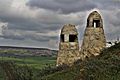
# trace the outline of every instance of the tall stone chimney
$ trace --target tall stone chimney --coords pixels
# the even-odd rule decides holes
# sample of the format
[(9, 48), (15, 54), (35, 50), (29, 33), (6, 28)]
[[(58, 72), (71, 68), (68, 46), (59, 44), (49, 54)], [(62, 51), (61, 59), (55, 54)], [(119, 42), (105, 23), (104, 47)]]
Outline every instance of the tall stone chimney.
[(91, 12), (89, 16), (88, 16), (86, 29), (85, 30), (83, 41), (81, 48), (80, 55), (81, 53), (81, 58), (83, 59), (88, 58), (92, 56), (96, 56), (100, 54), (101, 50), (105, 48), (106, 46), (106, 40), (103, 27), (103, 22), (101, 16), (97, 11), (93, 11), (92, 14)]

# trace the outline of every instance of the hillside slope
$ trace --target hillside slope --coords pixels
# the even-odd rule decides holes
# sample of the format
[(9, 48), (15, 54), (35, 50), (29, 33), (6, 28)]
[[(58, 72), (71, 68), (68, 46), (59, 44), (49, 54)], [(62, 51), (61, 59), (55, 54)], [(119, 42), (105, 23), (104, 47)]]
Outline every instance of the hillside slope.
[(120, 43), (116, 44), (116, 45), (102, 51), (100, 56), (95, 57), (87, 60), (85, 61), (80, 61), (76, 64), (70, 68), (67, 69), (62, 71), (51, 74), (47, 76), (45, 76), (41, 79), (44, 80), (120, 80)]

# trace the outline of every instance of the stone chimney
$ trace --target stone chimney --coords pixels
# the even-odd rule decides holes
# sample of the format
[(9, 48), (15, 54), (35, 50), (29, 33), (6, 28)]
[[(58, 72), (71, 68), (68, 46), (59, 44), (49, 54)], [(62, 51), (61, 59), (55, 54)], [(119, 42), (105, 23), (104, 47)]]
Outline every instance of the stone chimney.
[(78, 35), (77, 28), (76, 30), (75, 25), (67, 24), (69, 25), (64, 25), (61, 31), (60, 38), (59, 48), (57, 60), (57, 66), (65, 64), (67, 65), (71, 65), (80, 58), (79, 55), (79, 48)]
[(101, 16), (97, 11), (93, 11), (92, 14), (91, 12), (89, 16), (88, 16), (86, 29), (85, 30), (83, 41), (81, 48), (80, 54), (82, 59), (88, 58), (92, 56), (96, 56), (100, 54), (101, 50), (105, 48), (106, 46), (106, 40), (103, 27), (103, 22)]

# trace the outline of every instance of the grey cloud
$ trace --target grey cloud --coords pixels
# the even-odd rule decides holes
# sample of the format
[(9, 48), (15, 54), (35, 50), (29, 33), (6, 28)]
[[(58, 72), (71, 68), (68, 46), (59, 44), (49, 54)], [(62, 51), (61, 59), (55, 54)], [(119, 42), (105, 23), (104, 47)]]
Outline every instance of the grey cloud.
[(97, 0), (92, 0), (97, 6), (97, 8), (105, 10), (113, 10), (119, 8), (120, 8), (120, 0), (99, 0), (95, 1)]
[(66, 4), (71, 3), (75, 3), (80, 1), (78, 0), (73, 0), (75, 1), (71, 0), (56, 0), (56, 2), (61, 3), (66, 3), (64, 4), (68, 3)]
[(26, 4), (28, 5), (32, 8), (41, 8), (54, 11), (60, 11), (64, 14), (65, 13), (72, 13), (77, 12), (90, 10), (96, 8), (106, 10), (104, 9), (109, 10), (107, 9), (112, 10), (118, 8), (120, 8), (120, 0), (43, 0), (45, 1), (41, 0), (31, 0)]
[(0, 37), (0, 42), (1, 44), (0, 45), (7, 46), (18, 46), (22, 47), (20, 46), (29, 47), (42, 47), (42, 48), (44, 47), (49, 48), (47, 46), (49, 45), (45, 42), (40, 43), (39, 41), (29, 40), (17, 40), (13, 39), (15, 40), (11, 39), (1, 39)]
[(49, 46), (56, 49), (57, 48), (58, 50), (58, 40), (54, 40), (50, 39), (48, 43)]
[[(24, 10), (19, 13), (18, 14), (16, 9), (15, 11), (13, 7), (12, 9), (12, 11), (10, 6), (13, 0), (0, 0), (0, 20), (8, 23), (8, 30), (5, 31), (1, 37), (5, 39), (4, 40), (9, 41), (9, 39), (14, 41), (25, 41), (30, 40), (34, 42), (40, 43), (44, 42), (43, 43), (47, 44), (50, 40), (58, 40), (59, 34), (55, 32), (61, 29), (64, 24), (68, 24), (69, 23), (77, 25), (79, 25), (78, 31), (79, 33), (79, 40), (82, 40), (84, 32), (84, 30), (86, 26), (86, 19), (87, 11), (89, 11), (94, 8), (98, 8), (102, 14), (104, 21), (104, 26), (106, 35), (108, 39), (115, 39), (115, 36), (120, 34), (120, 20), (119, 22), (120, 15), (119, 8), (120, 10), (119, 2), (115, 2), (111, 0), (69, 0), (30, 0), (25, 6)], [(49, 32), (54, 32), (54, 35), (53, 35)], [(35, 9), (31, 9), (34, 7), (36, 7)], [(30, 9), (27, 11), (26, 10), (28, 8)], [(31, 44), (29, 43), (30, 44), (25, 44), (27, 45)], [(30, 5), (31, 8), (29, 8)], [(116, 1), (118, 0), (114, 0)], [(42, 11), (41, 9), (42, 7)], [(27, 12), (23, 12), (25, 11)], [(51, 41), (53, 42), (55, 41)], [(11, 44), (13, 44), (12, 42)], [(34, 44), (33, 42), (32, 44)], [(116, 14), (113, 14), (114, 13)]]
[(1, 2), (0, 7), (0, 12), (9, 10), (9, 8), (11, 5), (13, 0), (0, 0), (0, 4)]
[(24, 37), (22, 35), (15, 31), (9, 30), (3, 30), (2, 34), (4, 34), (0, 36), (1, 37), (5, 39), (13, 39), (14, 40), (15, 39), (20, 40), (24, 40)]
[(4, 29), (6, 30), (2, 30), (2, 35), (0, 37), (6, 39), (11, 39), (15, 40), (13, 39), (18, 40), (24, 40), (28, 39), (41, 42), (46, 42), (47, 40), (47, 42), (51, 39), (57, 39), (57, 35), (50, 35), (52, 36), (45, 34), (43, 36), (43, 33), (39, 33), (35, 31), (26, 31), (20, 30), (16, 30)]
[(71, 0), (31, 0), (26, 4), (32, 7), (34, 7), (46, 9), (54, 11), (62, 11), (62, 13), (69, 13), (83, 11), (92, 9), (96, 7), (96, 5), (90, 1), (88, 0), (73, 0), (75, 1)]
[(119, 36), (120, 38), (120, 24), (118, 23), (120, 23), (119, 19), (120, 15), (119, 14), (119, 10), (115, 11), (117, 10), (110, 11), (112, 10), (103, 10), (102, 13), (103, 13), (104, 27), (107, 40), (114, 40)]
[[(49, 11), (47, 11), (43, 14), (40, 13), (42, 12), (38, 12), (38, 14), (36, 14), (36, 18), (27, 17), (23, 17), (21, 14), (21, 16), (17, 14), (14, 13), (16, 12), (13, 12), (9, 13), (9, 10), (5, 12), (4, 11), (2, 15), (0, 12), (0, 19), (4, 22), (8, 22), (8, 28), (11, 29), (25, 30), (36, 31), (41, 32), (45, 32), (53, 30), (57, 30), (61, 28), (61, 25), (68, 23), (72, 23), (71, 22), (79, 24), (79, 20), (76, 20), (69, 17), (71, 16), (67, 17), (66, 17), (67, 15), (58, 14), (53, 12), (52, 11), (51, 15)], [(40, 14), (42, 15), (39, 15)]]
[[(10, 6), (12, 2), (11, 0), (5, 0), (9, 2), (2, 1), (0, 4), (7, 4), (2, 6), (7, 8), (4, 11), (0, 11), (0, 18), (3, 22), (7, 22), (8, 24), (8, 28), (10, 29), (17, 30), (15, 29), (19, 30), (23, 30), (36, 31), (44, 33), (55, 30), (55, 31), (60, 29), (64, 24), (71, 23), (78, 24), (83, 20), (79, 19), (76, 19), (71, 17), (72, 15), (70, 16), (66, 15), (53, 12), (45, 10), (44, 11), (44, 12), (39, 11), (39, 10), (38, 8), (38, 12), (34, 12), (34, 10), (29, 9), (33, 12), (36, 13), (35, 17), (30, 17), (33, 15), (29, 16), (23, 16), (27, 14), (28, 13), (21, 12), (19, 12), (24, 14), (20, 14), (15, 11), (14, 12), (14, 7), (12, 12), (10, 8)], [(64, 2), (63, 0), (59, 1), (61, 0), (58, 1), (55, 3)], [(72, 3), (73, 1), (71, 0), (70, 2)], [(44, 2), (48, 0), (46, 0), (45, 1), (41, 1)], [(67, 1), (69, 0), (65, 1), (65, 2), (69, 2)], [(0, 8), (0, 10), (2, 10), (2, 8)], [(79, 3), (79, 0), (75, 0), (78, 1)]]

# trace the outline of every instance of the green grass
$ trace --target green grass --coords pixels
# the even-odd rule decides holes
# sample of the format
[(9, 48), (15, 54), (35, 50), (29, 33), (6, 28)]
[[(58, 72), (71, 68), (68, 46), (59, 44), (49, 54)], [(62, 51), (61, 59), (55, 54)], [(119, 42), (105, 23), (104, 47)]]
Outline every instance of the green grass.
[(98, 56), (87, 60), (83, 61), (78, 64), (76, 64), (70, 68), (66, 69), (68, 70), (59, 71), (61, 72), (56, 72), (52, 74), (45, 76), (44, 76), (42, 80), (120, 80), (120, 43), (116, 45), (102, 51), (101, 53), (102, 54)]
[[(26, 65), (30, 68), (34, 70), (32, 71), (36, 70), (37, 70), (37, 71), (42, 69), (48, 65), (55, 65), (56, 61), (56, 57), (28, 57), (22, 58), (8, 57), (0, 57), (0, 61), (14, 61), (18, 66), (23, 67), (21, 66), (26, 66)], [(4, 72), (1, 68), (0, 66), (0, 80), (5, 80), (3, 78), (3, 74)], [(36, 72), (35, 74), (37, 74)]]
[(0, 80), (3, 80), (3, 71), (0, 66)]
[(21, 65), (25, 65), (39, 69), (46, 67), (45, 66), (50, 64), (51, 65), (55, 65), (56, 59), (55, 57), (31, 57), (21, 58), (7, 57), (0, 57), (0, 60), (9, 61), (13, 61), (18, 65), (23, 66)]
[[(42, 68), (46, 67), (46, 63), (47, 64), (55, 65), (56, 59), (55, 57), (28, 57), (22, 58), (6, 57), (0, 57), (0, 60), (10, 61), (14, 61), (18, 64), (16, 65), (20, 65), (20, 67), (27, 64), (27, 66), (32, 67), (33, 67), (33, 72), (35, 76), (35, 78), (31, 80), (41, 80), (42, 77), (42, 80), (120, 80), (120, 43), (116, 45), (102, 51), (100, 55), (96, 57), (88, 59), (84, 61), (79, 62), (79, 63), (74, 65), (71, 67), (61, 71), (55, 71), (54, 73), (54, 69), (47, 67), (49, 68), (43, 69)], [(45, 75), (41, 76), (40, 77), (41, 73), (47, 73), (45, 74), (47, 75)], [(38, 69), (42, 69), (41, 71)], [(47, 74), (48, 73), (50, 73), (51, 74)], [(1, 75), (0, 77), (1, 78)], [(1, 80), (3, 79), (0, 79)]]

